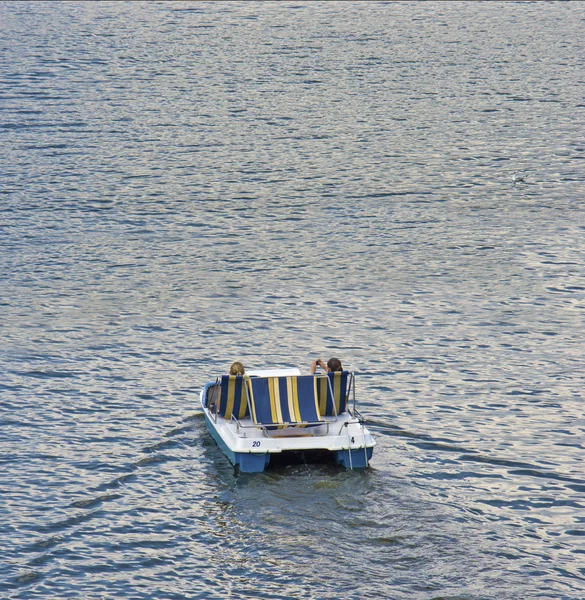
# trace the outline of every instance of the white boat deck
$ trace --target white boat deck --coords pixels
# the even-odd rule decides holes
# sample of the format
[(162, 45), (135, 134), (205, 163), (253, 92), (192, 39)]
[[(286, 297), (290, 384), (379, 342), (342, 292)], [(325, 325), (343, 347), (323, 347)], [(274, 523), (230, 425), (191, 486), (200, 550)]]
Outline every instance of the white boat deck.
[(234, 452), (280, 452), (284, 450), (305, 450), (320, 449), (332, 451), (351, 448), (355, 449), (366, 446), (374, 446), (375, 442), (367, 430), (359, 421), (348, 413), (344, 413), (335, 418), (323, 418), (324, 425), (303, 428), (291, 427), (269, 431), (253, 424), (250, 418), (241, 419), (238, 424), (235, 420), (229, 421), (213, 414), (206, 408), (204, 408), (206, 415), (228, 447)]

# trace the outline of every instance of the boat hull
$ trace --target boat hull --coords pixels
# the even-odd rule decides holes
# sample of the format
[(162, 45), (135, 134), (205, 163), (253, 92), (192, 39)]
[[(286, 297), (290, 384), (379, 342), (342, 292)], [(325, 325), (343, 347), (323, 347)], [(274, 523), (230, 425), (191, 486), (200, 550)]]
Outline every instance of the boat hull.
[(335, 459), (337, 464), (342, 465), (347, 469), (364, 468), (368, 466), (373, 454), (373, 446), (364, 448), (349, 450), (341, 450), (335, 451)]
[(238, 467), (241, 472), (250, 473), (263, 472), (265, 468), (270, 462), (270, 454), (267, 452), (262, 453), (242, 452), (238, 452), (231, 450), (216, 429), (210, 416), (206, 412), (205, 417), (207, 428), (212, 437), (226, 457), (228, 458), (233, 465)]

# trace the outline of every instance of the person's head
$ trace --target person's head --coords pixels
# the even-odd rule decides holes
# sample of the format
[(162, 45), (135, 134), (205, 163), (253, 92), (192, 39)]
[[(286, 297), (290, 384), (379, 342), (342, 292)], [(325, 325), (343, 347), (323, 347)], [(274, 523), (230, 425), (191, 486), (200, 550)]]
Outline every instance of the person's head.
[(240, 362), (236, 361), (231, 365), (229, 373), (231, 375), (243, 375), (245, 374), (245, 370), (243, 364)]
[(327, 363), (327, 367), (328, 371), (333, 372), (341, 372), (343, 369), (341, 362), (338, 358), (330, 358)]

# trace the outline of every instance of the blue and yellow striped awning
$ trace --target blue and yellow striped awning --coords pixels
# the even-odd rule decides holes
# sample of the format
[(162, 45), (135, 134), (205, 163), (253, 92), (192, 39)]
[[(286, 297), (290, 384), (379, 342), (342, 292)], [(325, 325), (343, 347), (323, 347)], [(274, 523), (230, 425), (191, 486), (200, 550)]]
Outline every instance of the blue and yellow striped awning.
[(332, 416), (341, 414), (346, 411), (349, 390), (348, 383), (351, 373), (346, 370), (341, 372), (329, 372), (326, 378), (319, 378), (318, 384), (318, 397), (320, 414), (324, 416)]
[(253, 378), (248, 379), (250, 390), (250, 412), (254, 423), (265, 425), (275, 425), (313, 423), (321, 420), (317, 400), (317, 378), (311, 376), (300, 376)]
[(246, 388), (245, 383), (246, 378), (239, 375), (235, 376), (229, 375), (225, 375), (221, 377), (221, 390), (218, 408), (218, 414), (227, 419), (231, 419), (232, 415), (237, 419), (241, 419), (245, 417), (248, 411), (248, 405)]

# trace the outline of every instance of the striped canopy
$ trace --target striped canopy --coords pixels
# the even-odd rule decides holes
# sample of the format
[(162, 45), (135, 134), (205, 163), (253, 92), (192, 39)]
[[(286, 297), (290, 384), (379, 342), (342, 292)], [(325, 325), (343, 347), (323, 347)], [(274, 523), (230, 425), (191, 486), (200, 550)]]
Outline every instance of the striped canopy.
[(318, 385), (318, 401), (320, 414), (324, 416), (334, 416), (345, 412), (349, 393), (348, 384), (351, 373), (348, 371), (340, 372), (328, 372), (328, 378), (319, 378)]
[(254, 423), (268, 426), (288, 424), (298, 424), (315, 423), (321, 421), (317, 400), (317, 379), (312, 375), (302, 376), (255, 378), (248, 379), (250, 389), (250, 413)]
[(219, 415), (227, 419), (231, 419), (232, 415), (237, 419), (243, 419), (248, 413), (248, 405), (246, 388), (245, 383), (246, 378), (239, 375), (234, 376), (230, 375), (223, 375), (221, 378), (221, 392), (217, 411)]

